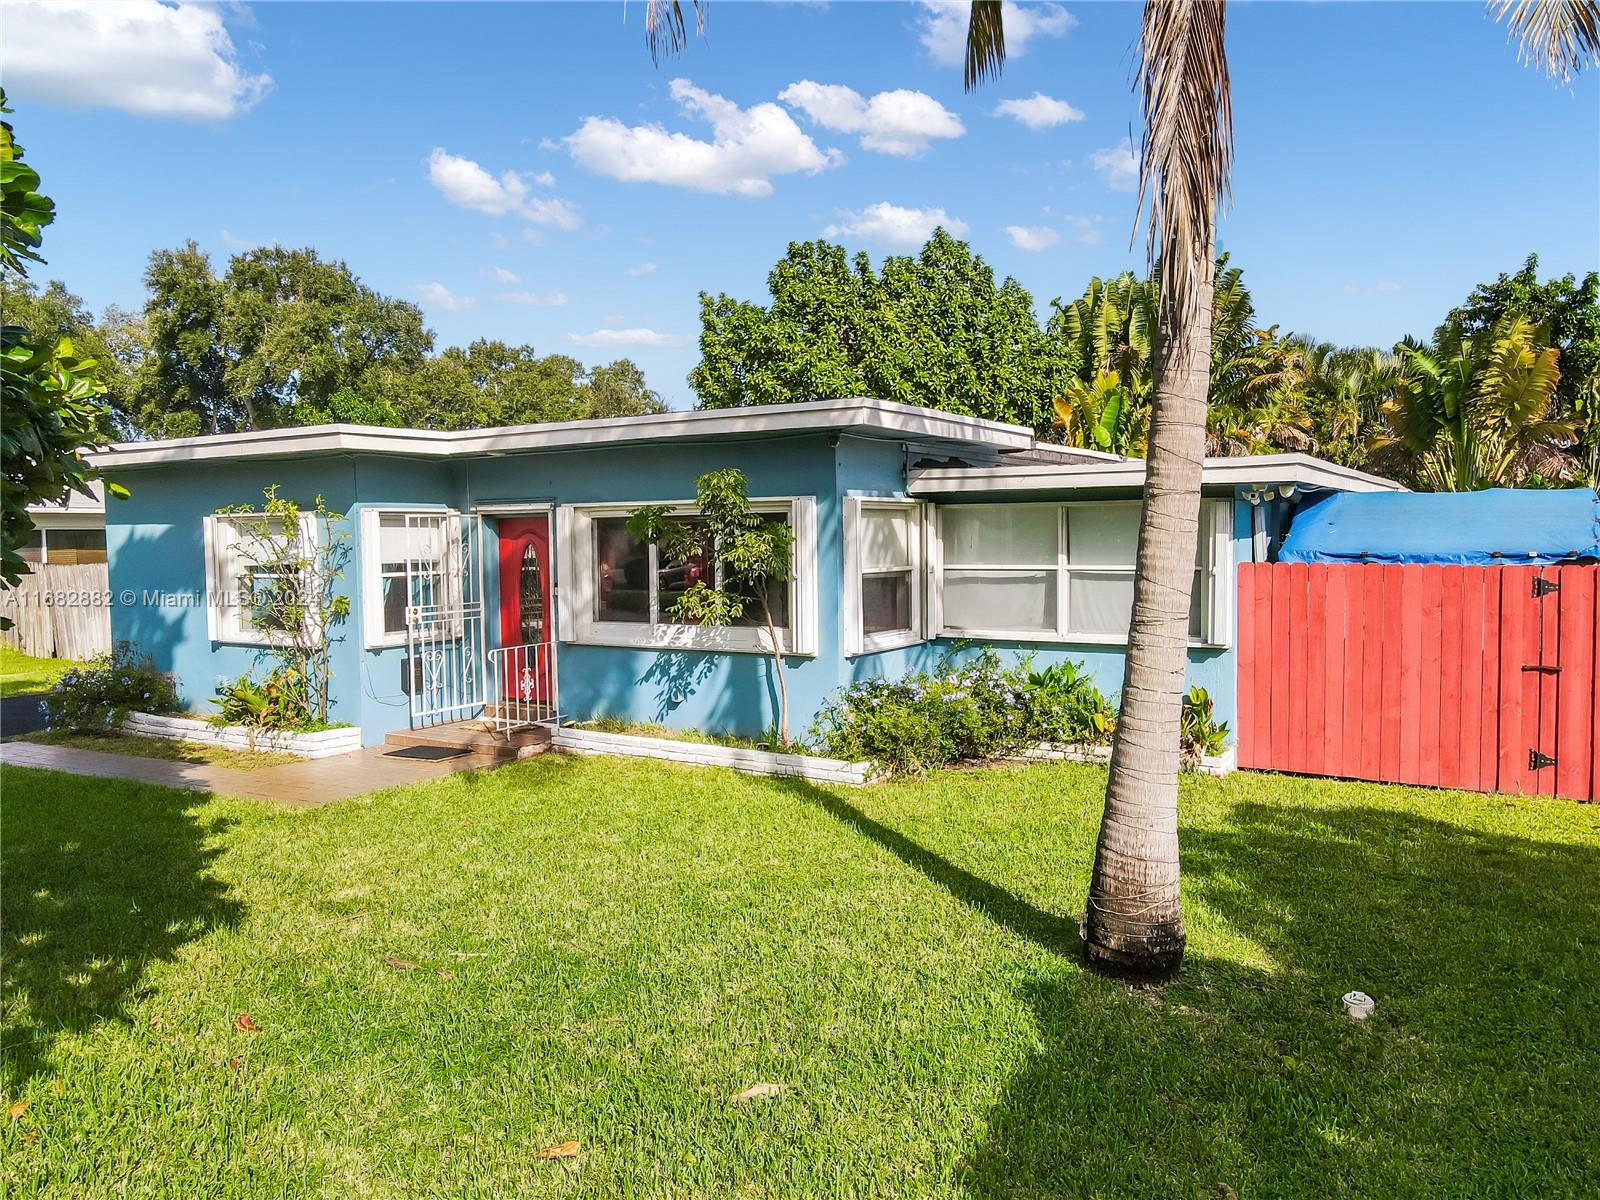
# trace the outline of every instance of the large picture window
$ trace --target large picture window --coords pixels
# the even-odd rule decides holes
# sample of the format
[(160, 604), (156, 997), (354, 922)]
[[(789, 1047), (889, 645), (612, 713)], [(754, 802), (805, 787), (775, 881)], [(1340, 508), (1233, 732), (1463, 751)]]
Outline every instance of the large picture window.
[[(1062, 504), (986, 504), (946, 506), (939, 510), (941, 631), (948, 636), (987, 636), (1019, 639), (1124, 643), (1130, 626), (1140, 505), (1136, 502), (1086, 502)], [(1208, 501), (1203, 505), (1190, 614), (1190, 638), (1198, 644), (1227, 644), (1229, 620), (1224, 583), (1231, 556), (1228, 501)]]
[[(627, 532), (628, 508), (617, 506), (568, 506), (558, 512), (564, 550), (558, 559), (565, 581), (559, 590), (564, 615), (562, 628), (572, 630), (574, 641), (597, 644), (765, 651), (765, 614), (753, 590), (747, 597), (743, 614), (729, 627), (707, 627), (679, 622), (671, 613), (675, 602), (695, 585), (726, 586), (709, 553), (678, 561), (664, 557), (656, 545), (636, 543)], [(787, 524), (794, 532), (794, 561), (789, 580), (769, 583), (767, 601), (788, 653), (814, 654), (816, 566), (814, 502), (810, 496), (780, 500), (752, 499), (752, 508), (764, 517)], [(671, 519), (693, 524), (695, 513), (689, 504)]]

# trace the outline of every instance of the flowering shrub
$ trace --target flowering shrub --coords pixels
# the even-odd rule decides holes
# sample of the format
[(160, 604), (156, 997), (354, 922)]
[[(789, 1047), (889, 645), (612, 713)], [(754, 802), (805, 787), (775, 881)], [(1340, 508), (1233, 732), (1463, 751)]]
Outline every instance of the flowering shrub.
[(828, 753), (848, 759), (869, 759), (891, 774), (910, 774), (953, 763), (1000, 757), (1044, 742), (1095, 742), (1103, 740), (1112, 726), (1109, 705), (1078, 664), (1065, 664), (1032, 674), (1027, 661), (1007, 668), (996, 651), (986, 647), (973, 659), (957, 666), (946, 659), (934, 673), (916, 673), (894, 680), (864, 680), (844, 689), (821, 710), (811, 736)]
[(158, 671), (150, 658), (126, 642), (118, 642), (111, 652), (64, 673), (41, 702), (49, 728), (88, 733), (115, 733), (130, 711), (161, 713), (179, 710), (177, 693), (171, 677)]

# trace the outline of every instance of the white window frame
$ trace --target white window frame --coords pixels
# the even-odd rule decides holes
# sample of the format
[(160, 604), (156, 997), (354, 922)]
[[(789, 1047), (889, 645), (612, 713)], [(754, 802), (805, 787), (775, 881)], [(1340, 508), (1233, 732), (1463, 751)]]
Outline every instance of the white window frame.
[[(1130, 550), (1128, 564), (1096, 564), (1070, 561), (1069, 534), (1071, 511), (1116, 505), (1137, 506), (1139, 501), (1101, 500), (1097, 501), (1029, 502), (1019, 505), (996, 502), (979, 505), (939, 506), (933, 517), (929, 559), (931, 625), (941, 637), (1069, 644), (1127, 645), (1127, 635), (1072, 631), (1070, 599), (1072, 573), (1133, 576), (1136, 548)], [(945, 624), (943, 598), (945, 567), (943, 551), (943, 518), (947, 509), (1002, 506), (1057, 509), (1057, 555), (1054, 567), (1044, 562), (1009, 564), (953, 565), (950, 569), (964, 572), (1056, 570), (1056, 621), (1052, 630), (1013, 630), (994, 628), (954, 628)], [(1202, 502), (1199, 537), (1207, 551), (1195, 585), (1200, 599), (1200, 636), (1188, 642), (1194, 648), (1226, 648), (1233, 640), (1232, 590), (1232, 500), (1208, 498)]]
[(384, 517), (402, 517), (414, 515), (453, 517), (458, 519), (446, 525), (455, 553), (447, 552), (447, 562), (440, 568), (445, 574), (446, 595), (459, 598), (462, 581), (448, 569), (452, 560), (459, 565), (460, 513), (443, 506), (409, 505), (362, 506), (359, 512), (359, 526), (361, 573), (361, 614), (363, 645), (368, 650), (398, 648), (407, 646), (407, 630), (385, 631), (383, 627), (383, 605), (384, 597), (380, 537), (381, 522)]
[[(695, 517), (699, 512), (692, 501), (671, 500), (628, 504), (561, 505), (557, 510), (557, 598), (559, 640), (566, 643), (668, 650), (688, 649), (736, 653), (771, 653), (767, 630), (759, 626), (705, 626), (662, 623), (603, 622), (595, 619), (595, 520), (623, 516), (646, 504), (661, 504), (673, 517)], [(768, 516), (787, 516), (793, 535), (789, 595), (789, 625), (779, 631), (785, 654), (808, 658), (817, 654), (818, 568), (815, 502), (814, 496), (751, 497), (751, 509)], [(656, 548), (651, 546), (650, 575), (652, 590), (658, 583)]]
[[(928, 527), (931, 523), (931, 505), (907, 498), (848, 496), (844, 499), (843, 603), (841, 610), (842, 636), (847, 658), (923, 643), (931, 636), (927, 626), (928, 562)], [(876, 569), (863, 566), (861, 532), (863, 514), (872, 511), (901, 511), (908, 514), (911, 522), (909, 539), (911, 620), (909, 629), (868, 634), (864, 628), (864, 578), (868, 575), (905, 573), (905, 568)]]
[[(242, 596), (240, 562), (236, 552), (237, 536), (229, 533), (229, 527), (248, 522), (272, 521), (279, 519), (263, 513), (210, 514), (203, 519), (203, 539), (207, 596), (207, 630), (209, 640), (215, 643), (266, 646), (283, 644), (287, 639), (282, 635), (255, 627), (245, 616), (245, 606), (239, 602)], [(318, 537), (315, 513), (301, 513), (298, 536), (308, 545), (315, 544)]]

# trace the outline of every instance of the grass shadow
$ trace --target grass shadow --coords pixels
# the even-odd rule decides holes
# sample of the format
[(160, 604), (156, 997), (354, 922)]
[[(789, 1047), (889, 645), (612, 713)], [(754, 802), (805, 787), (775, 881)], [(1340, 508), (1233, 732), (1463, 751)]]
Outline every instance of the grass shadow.
[(891, 827), (871, 817), (840, 796), (794, 777), (774, 781), (778, 790), (789, 793), (814, 806), (880, 846), (948, 892), (954, 898), (1015, 935), (1027, 939), (1052, 954), (1082, 956), (1082, 944), (1077, 921), (1040, 908), (1001, 885), (977, 875)]
[[(1037, 977), (1028, 991), (1042, 1046), (1010, 1080), (965, 1160), (963, 1187), (973, 1196), (1585, 1195), (1600, 1177), (1600, 1148), (1591, 1121), (1600, 1092), (1600, 1042), (1590, 1003), (1599, 991), (1600, 853), (1591, 847), (1479, 831), (1392, 808), (1247, 804), (1234, 805), (1226, 822), (1183, 831), (1188, 905), (1210, 935), (1195, 936), (1180, 979), (1163, 989), (1133, 990), (1079, 971)], [(1359, 1025), (1340, 1013), (1338, 997), (1354, 987), (1377, 997), (1377, 1015)]]
[(56, 1038), (125, 1016), (129, 1004), (140, 996), (143, 971), (216, 927), (236, 925), (244, 909), (209, 871), (228, 821), (197, 815), (209, 796), (119, 781), (115, 787), (91, 778), (7, 766), (0, 812), (5, 834), (0, 849), (0, 904), (4, 917), (0, 981), (6, 1005), (0, 1029), (0, 1077), (11, 1095), (48, 1069), (47, 1060)]

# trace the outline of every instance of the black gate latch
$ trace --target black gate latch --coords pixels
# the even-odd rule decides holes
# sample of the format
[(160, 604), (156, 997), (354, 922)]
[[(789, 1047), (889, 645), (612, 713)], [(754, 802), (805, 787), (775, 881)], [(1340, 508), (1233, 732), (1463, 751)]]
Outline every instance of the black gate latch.
[(1529, 749), (1529, 771), (1536, 771), (1546, 768), (1554, 767), (1557, 762), (1556, 758), (1542, 753), (1536, 749)]

